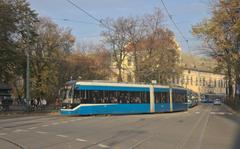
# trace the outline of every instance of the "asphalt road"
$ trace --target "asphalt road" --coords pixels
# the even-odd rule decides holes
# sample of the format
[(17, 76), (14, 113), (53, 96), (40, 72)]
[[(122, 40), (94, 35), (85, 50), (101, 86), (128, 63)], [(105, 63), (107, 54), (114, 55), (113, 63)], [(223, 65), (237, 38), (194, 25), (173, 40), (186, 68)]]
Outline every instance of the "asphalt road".
[(59, 116), (51, 116), (47, 115), (43, 116), (22, 116), (6, 119), (0, 119), (0, 148), (3, 149), (27, 148), (32, 149), (56, 149), (79, 148), (92, 149), (111, 148), (118, 149), (132, 148), (149, 149), (153, 148), (166, 149), (240, 149), (240, 118), (236, 114), (231, 112), (224, 106), (215, 106), (208, 104), (204, 104), (193, 108), (186, 112), (138, 115), (110, 116), (67, 117)]

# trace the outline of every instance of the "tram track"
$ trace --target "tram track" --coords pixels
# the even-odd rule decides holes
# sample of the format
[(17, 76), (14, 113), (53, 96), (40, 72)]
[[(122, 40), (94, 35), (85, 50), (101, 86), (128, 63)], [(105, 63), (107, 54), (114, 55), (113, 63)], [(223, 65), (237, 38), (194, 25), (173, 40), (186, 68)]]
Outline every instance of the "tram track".
[[(154, 133), (153, 131), (152, 135), (149, 136), (141, 140), (140, 140), (136, 143), (129, 147), (127, 148), (129, 149), (133, 149), (138, 147), (144, 143), (155, 137), (156, 137), (162, 133), (160, 132)], [(199, 106), (198, 108), (196, 108), (192, 110), (191, 111), (191, 116), (194, 116), (194, 113), (199, 110)], [(162, 129), (166, 129), (170, 128), (170, 125), (163, 125), (167, 127), (162, 128), (161, 126)], [(188, 117), (186, 115), (185, 114), (184, 118)], [(158, 127), (157, 125), (155, 129), (159, 128)]]
[(12, 140), (6, 138), (0, 137), (0, 140), (2, 140), (11, 144), (15, 146), (20, 149), (25, 149), (25, 147), (17, 143)]
[[(194, 132), (194, 131), (198, 130), (196, 129), (199, 125), (200, 127), (201, 122), (205, 122), (204, 123), (206, 122), (202, 120), (205, 118), (208, 122), (209, 116), (209, 114), (213, 107), (211, 105), (211, 107), (206, 110), (206, 112), (204, 109), (204, 114), (203, 112), (200, 118), (199, 118), (187, 134), (177, 143), (176, 144), (174, 148), (175, 149), (184, 149), (185, 146), (190, 139)], [(198, 140), (198, 144), (199, 146), (199, 142)], [(200, 137), (201, 139), (201, 136)]]
[[(133, 145), (127, 148), (132, 149), (137, 147), (146, 141), (157, 135), (161, 134), (161, 132), (156, 133), (152, 132), (147, 134), (151, 134), (151, 135), (142, 140), (139, 141)], [(104, 142), (110, 141), (115, 135), (113, 135), (112, 135), (93, 144), (83, 148), (83, 149), (87, 149), (92, 147), (96, 145), (101, 143), (105, 144)], [(157, 118), (158, 121), (155, 121), (154, 125), (155, 124), (156, 124), (161, 121), (164, 122), (166, 123), (165, 127), (163, 129), (169, 128), (170, 126), (171, 125), (167, 125), (168, 122), (166, 121), (162, 121), (164, 119), (161, 117), (152, 117), (151, 120), (152, 122), (152, 118)], [(138, 135), (140, 134), (135, 133), (134, 135), (134, 133), (131, 135), (129, 135), (123, 139), (121, 140), (128, 140), (128, 139)], [(143, 128), (147, 126), (148, 125), (152, 125), (151, 123), (147, 123), (147, 124), (141, 126), (136, 128), (136, 127), (132, 129), (134, 130)], [(143, 121), (142, 117), (140, 120), (139, 118), (139, 120), (134, 123), (137, 123)], [(160, 126), (155, 125), (155, 129), (153, 130), (158, 130), (156, 129)], [(109, 144), (110, 148), (114, 147), (112, 145), (112, 143)], [(119, 141), (120, 140), (116, 141), (119, 142)], [(116, 135), (117, 136), (118, 136), (118, 134)], [(186, 117), (185, 115), (184, 117)], [(126, 133), (125, 135), (127, 135)]]

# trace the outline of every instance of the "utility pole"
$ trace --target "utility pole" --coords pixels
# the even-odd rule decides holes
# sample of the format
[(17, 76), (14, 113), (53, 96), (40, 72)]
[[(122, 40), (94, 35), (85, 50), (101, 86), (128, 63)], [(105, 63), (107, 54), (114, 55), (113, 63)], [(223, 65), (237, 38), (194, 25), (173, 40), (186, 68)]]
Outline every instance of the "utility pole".
[(26, 74), (26, 99), (28, 105), (30, 102), (29, 103), (30, 99), (30, 95), (29, 92), (30, 94), (29, 89), (29, 81), (30, 83), (29, 78), (30, 78), (29, 71), (29, 51), (26, 52), (27, 59)]

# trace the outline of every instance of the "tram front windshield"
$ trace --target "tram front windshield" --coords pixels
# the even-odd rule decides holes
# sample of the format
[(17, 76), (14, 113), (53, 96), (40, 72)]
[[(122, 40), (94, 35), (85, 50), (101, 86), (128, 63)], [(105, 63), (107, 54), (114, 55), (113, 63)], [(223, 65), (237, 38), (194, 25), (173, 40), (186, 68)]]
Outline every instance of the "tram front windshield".
[(68, 108), (66, 109), (70, 108), (73, 108), (77, 106), (76, 103), (73, 102), (73, 91), (72, 86), (65, 86), (65, 88), (61, 89), (60, 92), (60, 98), (62, 101), (62, 108)]

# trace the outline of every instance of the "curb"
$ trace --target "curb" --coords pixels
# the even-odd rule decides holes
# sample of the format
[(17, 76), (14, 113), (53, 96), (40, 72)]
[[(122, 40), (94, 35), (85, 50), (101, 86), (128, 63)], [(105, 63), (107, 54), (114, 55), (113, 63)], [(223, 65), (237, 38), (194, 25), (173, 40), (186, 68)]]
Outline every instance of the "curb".
[(16, 111), (17, 112), (13, 111), (12, 112), (2, 113), (0, 113), (0, 119), (1, 117), (16, 116), (29, 116), (44, 115), (57, 116), (60, 114), (58, 113), (60, 112), (56, 111), (51, 112), (53, 111), (39, 112), (30, 112)]
[(240, 116), (240, 113), (236, 111), (227, 105), (225, 104), (223, 104), (225, 108), (232, 112), (233, 113), (238, 116)]

